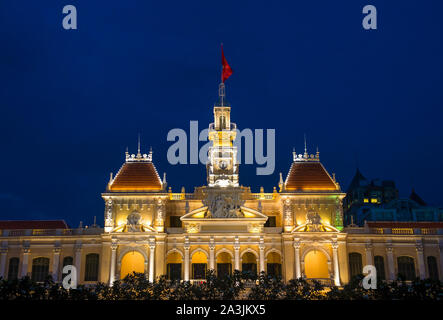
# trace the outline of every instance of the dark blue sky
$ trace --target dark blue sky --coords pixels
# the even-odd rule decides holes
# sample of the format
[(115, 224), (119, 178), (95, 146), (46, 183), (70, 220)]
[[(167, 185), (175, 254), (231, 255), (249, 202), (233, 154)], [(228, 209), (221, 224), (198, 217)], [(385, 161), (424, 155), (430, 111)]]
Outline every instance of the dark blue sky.
[[(277, 184), (279, 171), (286, 174), (290, 164), (292, 147), (302, 151), (305, 132), (311, 152), (319, 145), (323, 164), (346, 189), (355, 171), (357, 156), (361, 171), (369, 178), (395, 179), (402, 196), (408, 196), (412, 187), (429, 203), (442, 206), (442, 171), (443, 33), (443, 1), (269, 1), (101, 1), (13, 1), (0, 2), (0, 149), (0, 219), (64, 219), (74, 227), (81, 220), (90, 225), (95, 214), (102, 223), (103, 203), (99, 193), (104, 191), (111, 171), (117, 172), (124, 160), (125, 147), (136, 152), (137, 134), (141, 133), (143, 148), (153, 147), (155, 163), (160, 174), (166, 171), (169, 185), (177, 192), (183, 185), (189, 190), (206, 182), (204, 165), (170, 166), (166, 159), (168, 131), (173, 128), (189, 129), (189, 120), (198, 120), (201, 128), (212, 122), (212, 105), (216, 101), (220, 72), (220, 43), (224, 42), (225, 54), (235, 73), (227, 82), (227, 94), (232, 107), (232, 119), (241, 128), (276, 128), (276, 170), (272, 176), (255, 176), (255, 166), (240, 166), (240, 182), (256, 191), (262, 184), (268, 192)], [(371, 3), (378, 8), (378, 30), (368, 32), (362, 28), (362, 7)], [(62, 7), (68, 4), (76, 5), (78, 12), (78, 30), (65, 31), (62, 27)]]

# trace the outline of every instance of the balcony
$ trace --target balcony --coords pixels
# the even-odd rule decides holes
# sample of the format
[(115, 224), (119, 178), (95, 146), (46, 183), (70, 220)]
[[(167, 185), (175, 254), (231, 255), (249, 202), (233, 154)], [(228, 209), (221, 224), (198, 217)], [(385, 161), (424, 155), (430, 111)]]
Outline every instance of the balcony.
[(375, 227), (371, 228), (367, 227), (347, 227), (342, 231), (351, 234), (372, 234), (395, 235), (443, 235), (443, 228), (385, 228)]

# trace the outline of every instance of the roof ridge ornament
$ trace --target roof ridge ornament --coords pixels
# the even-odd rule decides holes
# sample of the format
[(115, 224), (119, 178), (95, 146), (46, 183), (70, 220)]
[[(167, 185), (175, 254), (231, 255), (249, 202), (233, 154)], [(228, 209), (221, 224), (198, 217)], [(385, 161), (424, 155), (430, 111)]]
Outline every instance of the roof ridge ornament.
[(136, 155), (134, 154), (129, 154), (128, 149), (125, 153), (126, 158), (126, 162), (152, 162), (152, 156), (153, 152), (152, 151), (152, 146), (150, 149), (149, 154), (141, 154), (140, 149), (140, 143), (139, 141), (138, 151)]
[(294, 147), (293, 152), (293, 162), (319, 162), (320, 160), (319, 154), (318, 147), (317, 148), (316, 154), (309, 154), (308, 155), (306, 145), (305, 148), (305, 153), (303, 154), (297, 154)]

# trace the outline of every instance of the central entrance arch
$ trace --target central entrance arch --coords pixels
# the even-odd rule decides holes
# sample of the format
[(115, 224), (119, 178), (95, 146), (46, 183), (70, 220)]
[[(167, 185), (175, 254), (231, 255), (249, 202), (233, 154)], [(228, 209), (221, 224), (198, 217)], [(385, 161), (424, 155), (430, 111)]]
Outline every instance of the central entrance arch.
[(140, 273), (145, 273), (145, 259), (143, 255), (139, 252), (135, 250), (126, 253), (123, 257), (121, 261), (121, 267), (120, 278), (123, 279), (128, 275), (132, 274), (133, 272)]
[(330, 278), (329, 269), (329, 263), (328, 258), (325, 253), (319, 250), (309, 250), (304, 257), (304, 270), (306, 278), (311, 279), (326, 279)]

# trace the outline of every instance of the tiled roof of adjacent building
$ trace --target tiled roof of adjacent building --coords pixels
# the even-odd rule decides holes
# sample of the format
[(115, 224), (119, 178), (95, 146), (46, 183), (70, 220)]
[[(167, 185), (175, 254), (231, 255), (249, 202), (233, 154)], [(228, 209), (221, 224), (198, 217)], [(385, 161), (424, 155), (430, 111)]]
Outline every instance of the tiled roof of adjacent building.
[(294, 161), (291, 166), (288, 174), (286, 179), (285, 186), (286, 190), (293, 191), (311, 191), (338, 190), (338, 186), (336, 184), (319, 161)]
[(108, 186), (109, 191), (124, 192), (129, 192), (133, 191), (137, 192), (154, 191), (160, 191), (163, 187), (162, 182), (154, 165), (152, 162), (152, 153), (142, 156), (139, 152), (137, 156), (126, 154), (126, 161), (120, 169), (115, 178), (111, 180)]
[(0, 229), (4, 230), (27, 229), (68, 229), (68, 226), (64, 220), (40, 220), (36, 221), (28, 220), (17, 220), (15, 221), (9, 220), (7, 221), (0, 221)]

